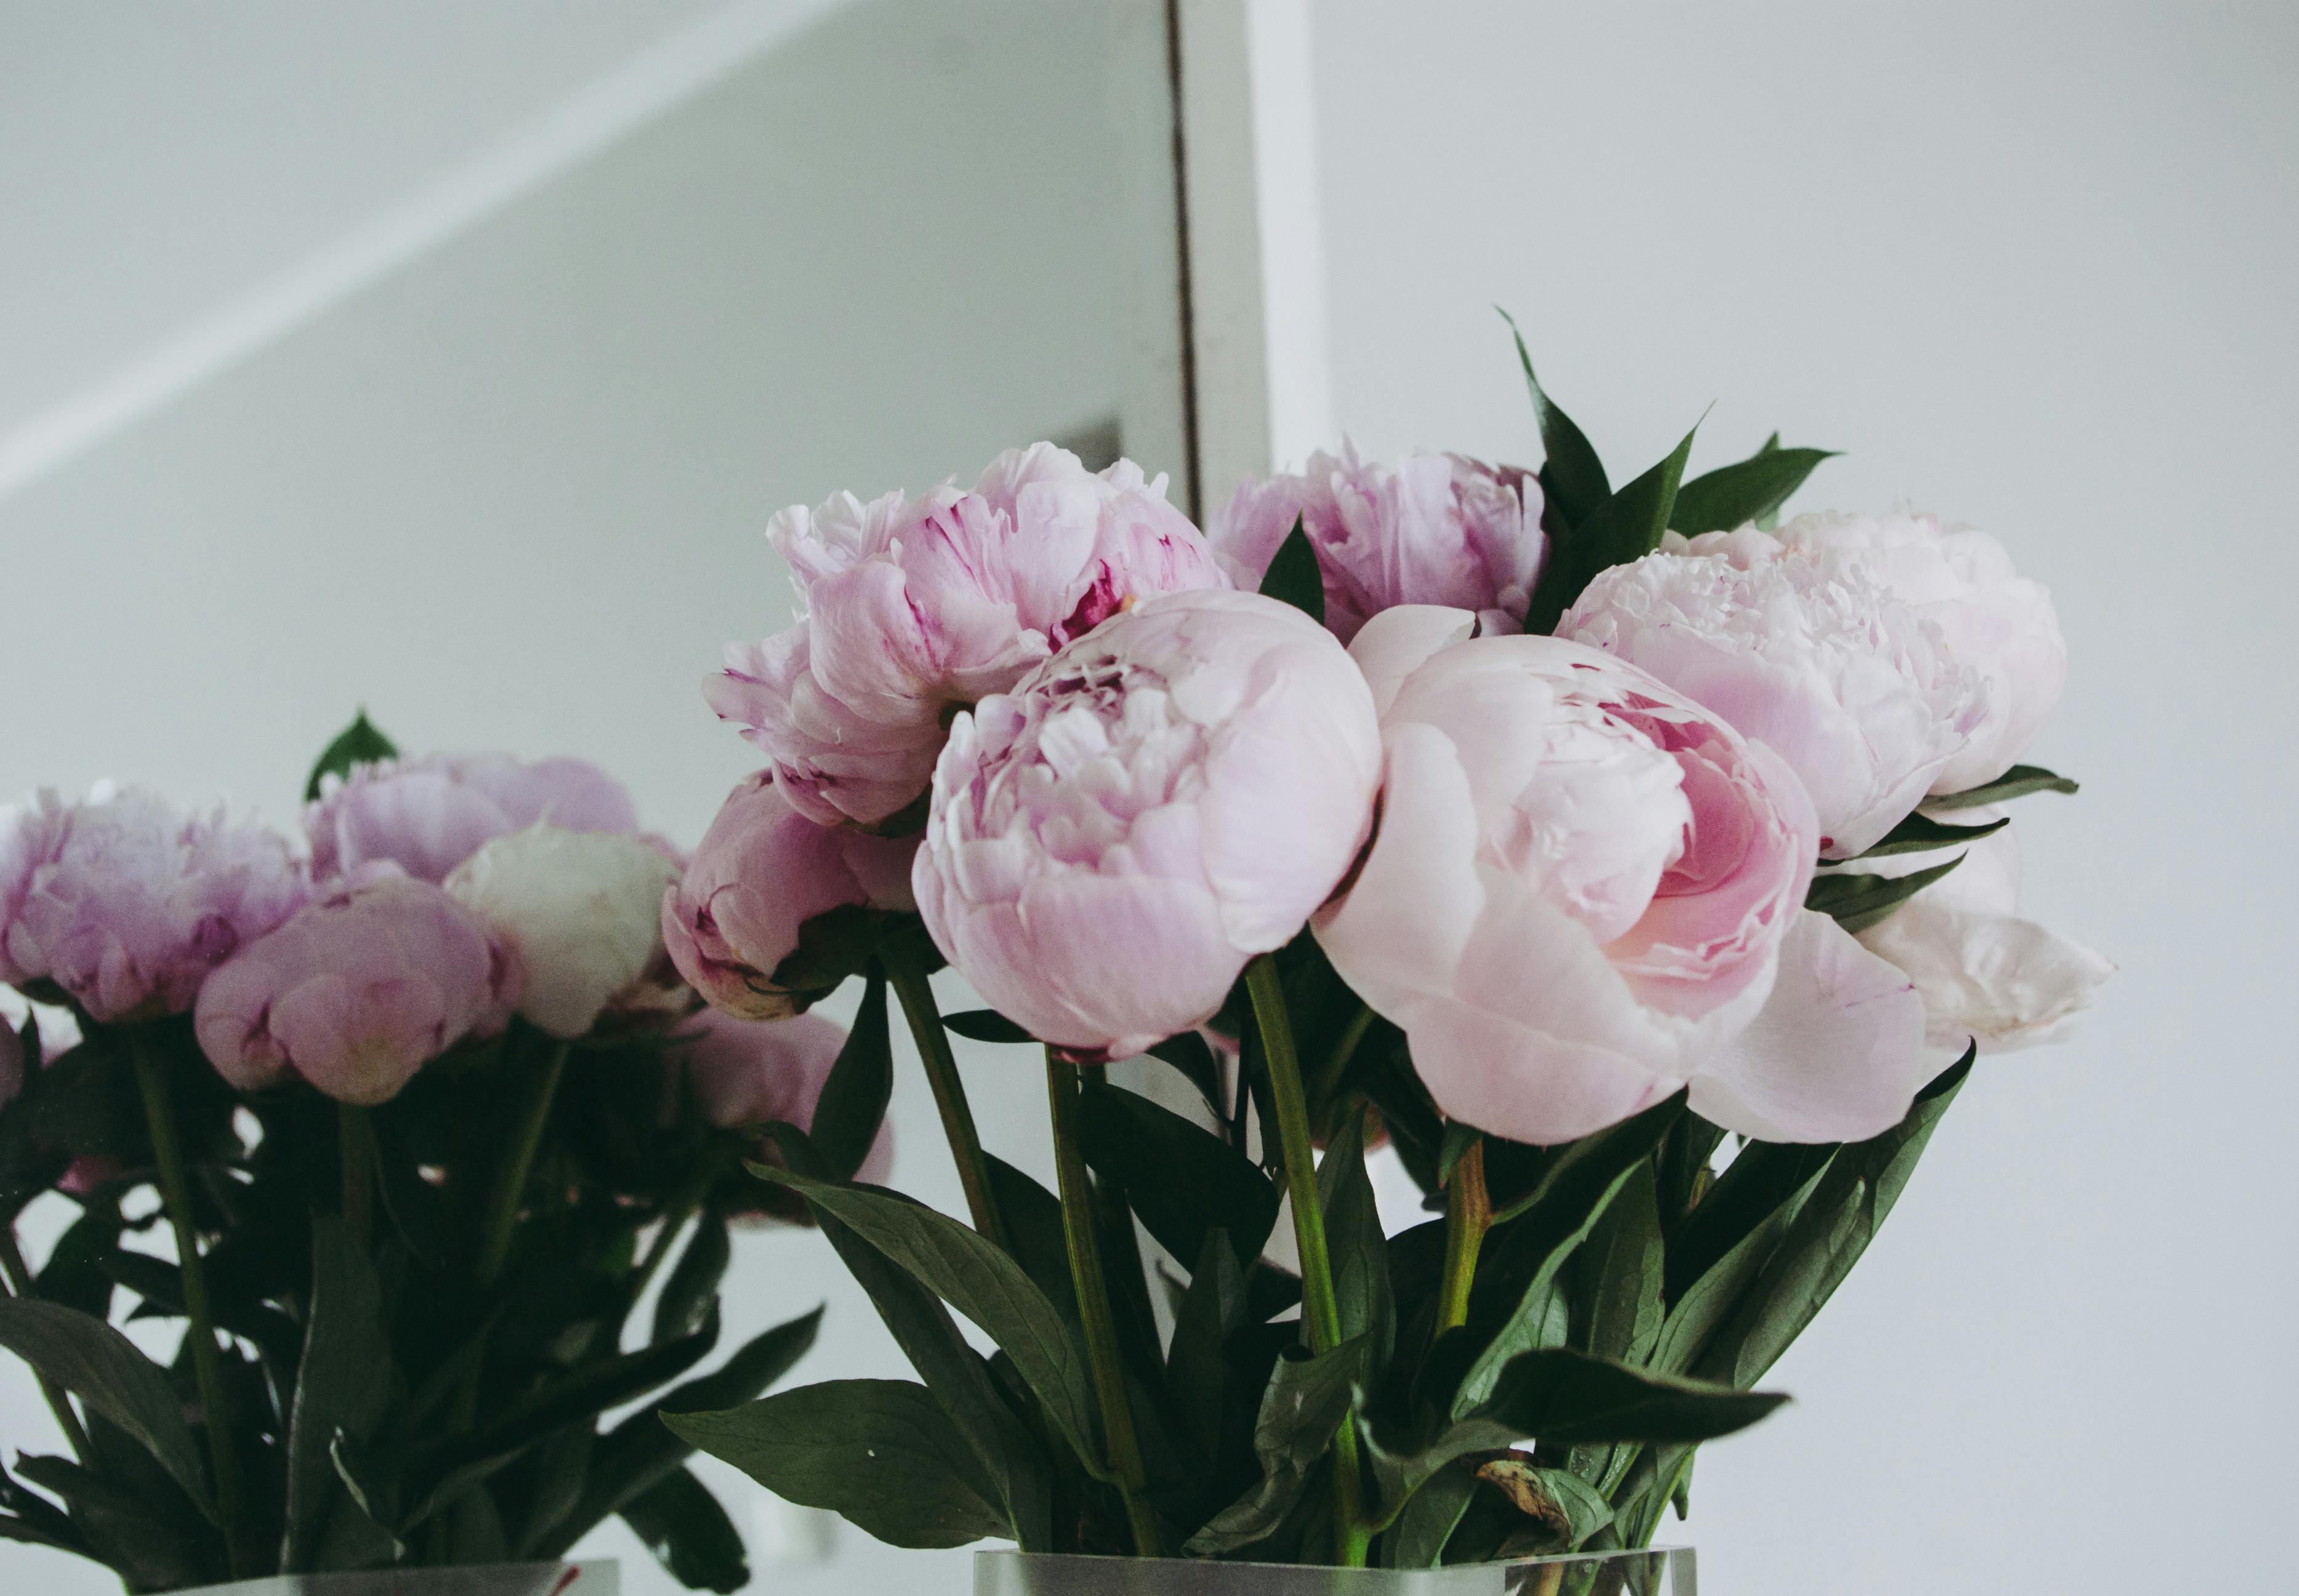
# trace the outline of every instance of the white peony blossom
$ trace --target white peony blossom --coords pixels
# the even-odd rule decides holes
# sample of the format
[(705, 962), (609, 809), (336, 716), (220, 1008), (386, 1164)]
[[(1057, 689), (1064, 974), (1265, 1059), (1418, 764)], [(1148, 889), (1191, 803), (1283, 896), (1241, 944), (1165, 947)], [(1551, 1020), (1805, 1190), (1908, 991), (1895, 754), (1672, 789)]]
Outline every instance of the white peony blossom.
[(1820, 819), (1822, 855), (1840, 860), (1863, 852), (1914, 809), (1988, 711), (1980, 676), (1955, 661), (1938, 626), (1902, 603), (1863, 559), (1847, 552), (1795, 549), (1753, 528), (1685, 539), (1672, 534), (1660, 552), (1599, 574), (1562, 620), (1556, 635), (1598, 647), (1640, 667), (1778, 753), (1805, 784)]
[(1939, 628), (1951, 659), (1980, 676), (1986, 689), (1983, 712), (1966, 743), (1938, 772), (1930, 791), (1942, 795), (1979, 786), (2002, 775), (2028, 750), (2059, 703), (2066, 681), (2067, 649), (2047, 588), (2016, 573), (2009, 554), (1996, 538), (1973, 528), (1943, 525), (1935, 515), (1902, 513), (1874, 516), (1827, 512), (1799, 516), (1775, 535), (1785, 546), (1809, 553), (1855, 552), (1898, 600)]
[(525, 985), (517, 1010), (543, 1031), (565, 1040), (588, 1032), (603, 1011), (646, 985), (663, 960), (660, 927), (663, 894), (678, 879), (678, 867), (662, 852), (639, 838), (614, 834), (576, 832), (540, 824), (490, 840), (448, 876), (446, 891), (476, 912), (524, 965)]

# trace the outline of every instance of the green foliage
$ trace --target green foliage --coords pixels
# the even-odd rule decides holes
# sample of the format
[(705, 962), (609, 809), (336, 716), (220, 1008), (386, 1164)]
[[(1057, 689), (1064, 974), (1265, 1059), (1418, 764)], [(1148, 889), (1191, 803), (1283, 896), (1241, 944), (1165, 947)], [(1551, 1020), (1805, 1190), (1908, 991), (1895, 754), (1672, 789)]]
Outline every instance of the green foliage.
[(304, 794), (307, 803), (319, 798), (325, 777), (346, 777), (356, 766), (397, 757), (397, 746), (369, 721), (363, 707), (356, 712), (353, 721), (325, 747), (308, 776)]
[[(751, 1133), (714, 1129), (685, 1095), (676, 1043), (640, 1034), (577, 1048), (547, 1114), (502, 1276), (491, 1289), (473, 1278), (476, 1206), (488, 1197), (549, 1041), (523, 1027), (443, 1057), (370, 1117), (380, 1162), (378, 1201), (361, 1234), (342, 1216), (337, 1108), (302, 1085), (237, 1096), (202, 1058), (186, 1020), (137, 1027), (162, 1067), (162, 1101), (183, 1149), (212, 1323), (231, 1334), (219, 1347), (224, 1427), (238, 1467), (238, 1510), (227, 1524), (191, 1358), (158, 1364), (105, 1320), (186, 1318), (186, 1278), (121, 1213), (138, 1211), (154, 1160), (122, 1031), (96, 1026), (0, 1110), (0, 1187), (11, 1213), (76, 1160), (98, 1177), (74, 1185), (81, 1209), (25, 1293), (0, 1298), (0, 1344), (71, 1396), (87, 1438), (72, 1458), (32, 1459), (0, 1480), (0, 1538), (61, 1547), (106, 1563), (133, 1592), (170, 1590), (268, 1571), (312, 1573), (559, 1554), (609, 1514), (629, 1517), (672, 1568), (709, 1589), (732, 1589), (747, 1576), (731, 1528), (682, 1466), (692, 1450), (657, 1418), (654, 1408), (714, 1409), (751, 1400), (788, 1370), (815, 1335), (816, 1314), (766, 1332), (712, 1369), (729, 1212), (759, 1206), (759, 1188), (740, 1171)], [(857, 1122), (871, 1115), (867, 1064), (854, 1111)], [(652, 1281), (661, 1283), (651, 1322), (635, 1312)], [(602, 1416), (636, 1404), (611, 1427)]]
[(849, 1035), (818, 1096), (809, 1135), (828, 1171), (839, 1179), (851, 1178), (866, 1160), (882, 1127), (892, 1088), (892, 1059), (884, 975), (874, 960), (867, 968), (864, 995)]
[(1805, 907), (1833, 917), (1845, 930), (1856, 934), (1883, 921), (1922, 889), (1943, 877), (1962, 862), (1964, 855), (1959, 854), (1945, 862), (1896, 877), (1852, 873), (1816, 876), (1808, 890)]
[(1302, 519), (1297, 516), (1296, 522), (1275, 553), (1259, 586), (1259, 593), (1300, 610), (1321, 626), (1324, 624), (1325, 608), (1322, 573), (1315, 550), (1307, 536)]
[(1835, 452), (1811, 448), (1780, 449), (1774, 439), (1753, 456), (1683, 483), (1678, 492), (1670, 521), (1671, 528), (1688, 536), (1768, 521), (1822, 461), (1834, 457)]
[(1926, 808), (1935, 810), (1949, 810), (1996, 804), (2040, 791), (2072, 794), (2080, 790), (2078, 783), (2039, 767), (2015, 764), (1993, 781), (1955, 794), (1926, 799)]

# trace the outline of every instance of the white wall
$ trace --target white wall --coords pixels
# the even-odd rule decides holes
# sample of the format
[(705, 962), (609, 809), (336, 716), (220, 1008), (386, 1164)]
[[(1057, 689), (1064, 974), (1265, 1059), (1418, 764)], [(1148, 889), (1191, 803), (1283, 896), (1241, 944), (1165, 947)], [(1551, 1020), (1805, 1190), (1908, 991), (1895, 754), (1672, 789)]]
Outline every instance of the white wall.
[(1323, 0), (1315, 18), (1335, 405), (1340, 422), (1377, 452), (1423, 444), (1523, 460), (1538, 446), (1495, 302), (1525, 324), (1545, 381), (1624, 474), (1656, 460), (1714, 399), (1694, 469), (1746, 453), (1777, 425), (1790, 442), (1837, 447), (1804, 503), (1931, 507), (1996, 530), (2056, 594), (2074, 657), (2068, 703), (2036, 756), (2087, 784), (2079, 798), (2024, 800), (2029, 906), (2123, 966), (2083, 1038), (1987, 1064), (1968, 1085), (1877, 1246), (1776, 1375), (1797, 1401), (1756, 1431), (1703, 1452), (1687, 1534), (1714, 1592), (2138, 1592), (2269, 1588), (2294, 1420), (2291, 1134), (2299, 1088), (2289, 1028), (2296, 670), (2289, 606), (2299, 578), (2287, 464), (2299, 428), (2299, 15), (2287, 4), (1546, 4)]

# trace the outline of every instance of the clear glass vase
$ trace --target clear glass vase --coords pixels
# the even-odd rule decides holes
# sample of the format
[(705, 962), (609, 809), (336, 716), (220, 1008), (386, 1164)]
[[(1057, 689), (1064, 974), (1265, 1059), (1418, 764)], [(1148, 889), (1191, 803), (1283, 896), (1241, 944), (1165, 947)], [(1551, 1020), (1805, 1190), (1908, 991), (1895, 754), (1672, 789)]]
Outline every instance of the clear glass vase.
[(1188, 1559), (1154, 1559), (983, 1551), (975, 1557), (975, 1596), (1696, 1596), (1696, 1559), (1689, 1548), (1658, 1549), (1537, 1558), (1415, 1570), (1365, 1569)]
[(552, 1562), (398, 1568), (369, 1571), (278, 1575), (199, 1587), (175, 1596), (619, 1596), (618, 1565), (610, 1559), (575, 1563)]

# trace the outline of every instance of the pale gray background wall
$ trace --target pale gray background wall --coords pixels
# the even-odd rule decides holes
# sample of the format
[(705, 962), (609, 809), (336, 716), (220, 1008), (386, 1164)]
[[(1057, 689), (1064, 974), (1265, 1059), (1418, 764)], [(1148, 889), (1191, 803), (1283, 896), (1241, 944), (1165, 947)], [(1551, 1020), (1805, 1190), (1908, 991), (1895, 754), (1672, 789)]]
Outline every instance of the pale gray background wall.
[[(1550, 385), (1617, 462), (1641, 468), (1715, 399), (1697, 461), (1738, 455), (1769, 431), (1840, 449), (1808, 497), (1852, 506), (1909, 500), (1995, 528), (2058, 594), (2076, 659), (2069, 704), (2038, 756), (2087, 782), (2080, 799), (2027, 801), (2030, 906), (2124, 966), (2082, 1040), (1989, 1066), (1967, 1090), (1878, 1247), (1778, 1375), (1796, 1405), (1703, 1459), (1689, 1529), (1716, 1592), (2213, 1589), (2260, 1584), (2294, 1404), (2288, 1129), (2299, 1103), (2280, 998), (2291, 960), (2294, 672), (2284, 600), (2298, 578), (2282, 463), (2298, 430), (2299, 21), (2273, 4), (1576, 5), (1319, 0), (1314, 17), (1335, 415), (1364, 445), (1528, 455), (1532, 432), (1492, 302), (1525, 321)], [(892, 52), (929, 97), (840, 98), (826, 70), (741, 79), (107, 449), (0, 506), (0, 789), (137, 773), (189, 796), (225, 790), (278, 818), (308, 748), (358, 695), (415, 738), (594, 752), (634, 780), (651, 819), (691, 837), (743, 760), (691, 692), (718, 640), (773, 624), (784, 604), (754, 532), (787, 499), (970, 469), (999, 444), (1087, 420), (1111, 398), (1091, 153), (966, 91), (1051, 43), (952, 0), (942, 33), (847, 34), (849, 53)], [(703, 8), (699, 4), (331, 7), (361, 40), (341, 53), (278, 0), (201, 9), (4, 0), (0, 12), (0, 430)], [(889, 1368), (884, 1337), (804, 1237), (750, 1243), (737, 1322), (832, 1298), (837, 1328), (809, 1374)], [(895, 1559), (848, 1536), (828, 1567), (761, 1566), (761, 1589), (963, 1591), (963, 1559)], [(900, 229), (1017, 187), (1071, 208), (1029, 246), (988, 225), (922, 264)], [(1039, 1143), (1035, 1083), (973, 1068), (995, 1143), (1025, 1158)], [(947, 1207), (956, 1193), (906, 1071), (902, 1182)], [(41, 1554), (0, 1548), (0, 1584), (92, 1595), (107, 1584)], [(884, 315), (813, 327), (801, 283), (850, 283)], [(1100, 86), (1053, 74), (1047, 114), (1086, 114)], [(27, 1434), (37, 1401), (5, 1385), (5, 1434)], [(768, 108), (791, 106), (770, 154), (746, 154)], [(658, 1576), (622, 1542), (633, 1587)]]
[(1316, 41), (1337, 419), (1376, 452), (1422, 443), (1520, 459), (1536, 445), (1493, 302), (1520, 317), (1552, 391), (1625, 470), (1656, 460), (1714, 400), (1695, 469), (1752, 450), (1768, 432), (1848, 453), (1822, 468), (1806, 503), (1926, 505), (1996, 530), (2056, 594), (2074, 657), (2068, 703), (2037, 755), (2087, 783), (2080, 798), (2024, 802), (2029, 905), (2123, 966), (2079, 1042), (1988, 1064), (1964, 1092), (1876, 1248), (1777, 1373), (1797, 1402), (1752, 1433), (1705, 1451), (1691, 1492), (1705, 1588), (1725, 1595), (2269, 1589), (2294, 1422), (2291, 1130), (2299, 1094), (2288, 1015), (2294, 948), (2295, 544), (2288, 464), (2299, 427), (2299, 11), (2286, 4), (1436, 4), (1322, 0)]

